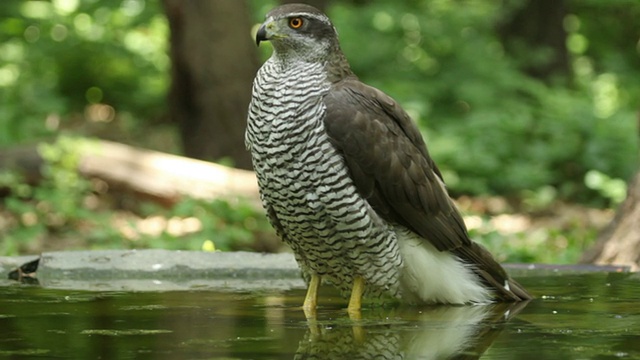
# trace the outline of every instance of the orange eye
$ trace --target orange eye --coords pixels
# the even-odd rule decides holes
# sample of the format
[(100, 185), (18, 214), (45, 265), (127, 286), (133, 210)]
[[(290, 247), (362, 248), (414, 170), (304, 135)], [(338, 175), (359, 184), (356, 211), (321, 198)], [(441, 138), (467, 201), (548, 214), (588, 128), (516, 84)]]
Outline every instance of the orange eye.
[(294, 17), (289, 20), (289, 26), (294, 29), (298, 29), (302, 27), (303, 23), (304, 23), (302, 18), (298, 17)]

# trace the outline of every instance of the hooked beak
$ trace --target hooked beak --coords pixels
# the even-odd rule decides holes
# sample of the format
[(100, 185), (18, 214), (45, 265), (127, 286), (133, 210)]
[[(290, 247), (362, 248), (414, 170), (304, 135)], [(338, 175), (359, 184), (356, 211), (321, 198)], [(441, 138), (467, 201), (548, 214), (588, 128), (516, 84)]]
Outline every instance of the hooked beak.
[(256, 45), (259, 46), (261, 41), (268, 41), (282, 36), (278, 34), (278, 30), (277, 23), (272, 17), (270, 17), (261, 25), (256, 34)]
[(267, 36), (267, 34), (266, 23), (265, 23), (261, 25), (256, 34), (256, 45), (259, 46), (261, 41), (265, 41), (269, 40)]

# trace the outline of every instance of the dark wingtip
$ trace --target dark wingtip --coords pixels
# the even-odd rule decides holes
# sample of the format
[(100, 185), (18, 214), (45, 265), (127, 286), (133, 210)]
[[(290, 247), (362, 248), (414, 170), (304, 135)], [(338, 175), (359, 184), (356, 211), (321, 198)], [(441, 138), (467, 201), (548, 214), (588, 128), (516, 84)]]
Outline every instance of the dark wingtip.
[(509, 279), (508, 281), (510, 290), (522, 301), (532, 300), (534, 297), (523, 287), (516, 281), (513, 279)]

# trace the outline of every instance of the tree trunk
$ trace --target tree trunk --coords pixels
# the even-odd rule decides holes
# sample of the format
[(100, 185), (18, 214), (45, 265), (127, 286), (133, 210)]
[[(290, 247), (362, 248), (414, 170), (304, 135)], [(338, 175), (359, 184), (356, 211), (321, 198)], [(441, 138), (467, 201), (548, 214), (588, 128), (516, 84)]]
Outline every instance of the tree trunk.
[(246, 0), (220, 0), (212, 1), (186, 0), (163, 0), (171, 32), (172, 85), (169, 93), (170, 117), (180, 126), (184, 152), (186, 156), (206, 160), (230, 159), (235, 167), (251, 169), (250, 157), (244, 146), (244, 134), (253, 78), (259, 65), (256, 48), (250, 36), (251, 18)]
[[(583, 254), (581, 261), (583, 263), (629, 265), (635, 271), (640, 270), (640, 168), (635, 176), (628, 184), (627, 196), (625, 200), (619, 208), (613, 220), (602, 232), (599, 236), (594, 246)], [(640, 111), (637, 120), (639, 140), (640, 140)]]
[(567, 34), (564, 28), (563, 22), (568, 13), (565, 4), (564, 0), (528, 0), (522, 7), (515, 12), (508, 21), (500, 26), (499, 32), (506, 50), (522, 63), (523, 71), (534, 77), (544, 80), (549, 80), (555, 75), (563, 75), (567, 76), (571, 73), (568, 53), (566, 45)]
[(586, 263), (627, 265), (636, 271), (640, 269), (640, 170), (629, 184), (627, 198), (620, 207), (615, 217), (609, 225), (600, 235), (595, 245), (583, 255), (581, 262)]

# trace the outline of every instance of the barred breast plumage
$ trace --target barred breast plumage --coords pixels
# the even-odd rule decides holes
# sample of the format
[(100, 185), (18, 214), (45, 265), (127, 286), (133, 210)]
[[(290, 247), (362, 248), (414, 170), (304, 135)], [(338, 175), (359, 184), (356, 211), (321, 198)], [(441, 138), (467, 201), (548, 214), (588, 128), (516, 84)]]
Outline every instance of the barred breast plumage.
[(461, 216), (447, 192), (439, 170), (431, 158), (419, 131), (407, 114), (395, 101), (380, 91), (360, 82), (351, 70), (339, 46), (336, 30), (325, 14), (308, 5), (290, 4), (278, 7), (267, 14), (267, 20), (258, 31), (256, 41), (270, 40), (274, 48), (272, 56), (262, 67), (255, 78), (248, 118), (246, 145), (251, 152), (263, 203), (270, 221), (278, 234), (292, 249), (308, 283), (308, 291), (303, 308), (310, 311), (316, 307), (317, 290), (321, 280), (332, 283), (344, 292), (352, 291), (348, 309), (359, 310), (363, 293), (389, 295), (411, 303), (482, 303), (492, 301), (521, 301), (532, 297), (505, 272), (488, 251), (470, 239)]
[(323, 121), (326, 109), (323, 100), (331, 86), (321, 65), (311, 66), (305, 63), (283, 65), (273, 57), (265, 63), (256, 76), (249, 113), (246, 143), (252, 154), (264, 206), (268, 211), (272, 222), (276, 222), (279, 235), (291, 246), (307, 280), (313, 274), (319, 275), (345, 292), (349, 291), (355, 274), (362, 274), (370, 285), (368, 293), (398, 295), (399, 273), (402, 263), (395, 235), (357, 192), (343, 159), (327, 136)]

